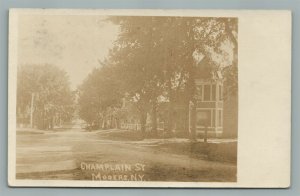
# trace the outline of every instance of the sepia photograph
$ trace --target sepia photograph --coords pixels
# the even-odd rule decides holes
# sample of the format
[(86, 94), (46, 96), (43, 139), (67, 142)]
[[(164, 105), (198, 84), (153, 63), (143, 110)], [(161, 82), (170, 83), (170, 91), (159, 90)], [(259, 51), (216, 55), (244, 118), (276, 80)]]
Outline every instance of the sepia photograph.
[(204, 16), (149, 14), (118, 14), (107, 12), (100, 14), (92, 14), (88, 11), (77, 14), (73, 12), (26, 11), (21, 14), (10, 15), (10, 57), (10, 72), (14, 76), (13, 88), (16, 96), (9, 99), (15, 106), (10, 108), (11, 116), (9, 139), (13, 155), (11, 168), (13, 179), (25, 182), (65, 181), (70, 182), (97, 182), (96, 186), (105, 186), (115, 182), (137, 183), (158, 182), (167, 183), (161, 186), (177, 186), (171, 183), (197, 183), (191, 185), (196, 187), (201, 183), (238, 183), (239, 101), (239, 18), (232, 15)]

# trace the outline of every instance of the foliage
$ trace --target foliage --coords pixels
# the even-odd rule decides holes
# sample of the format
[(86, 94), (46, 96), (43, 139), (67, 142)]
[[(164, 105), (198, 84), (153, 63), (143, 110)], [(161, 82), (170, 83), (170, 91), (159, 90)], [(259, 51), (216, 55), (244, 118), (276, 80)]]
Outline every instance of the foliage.
[(116, 107), (120, 107), (122, 97), (119, 86), (120, 86), (118, 80), (113, 78), (112, 69), (111, 67), (103, 63), (101, 68), (95, 68), (88, 76), (81, 85), (78, 90), (79, 96), (78, 105), (79, 103), (79, 113), (80, 117), (91, 125), (97, 125), (98, 128), (103, 120), (108, 114), (112, 114), (116, 115)]
[[(80, 88), (80, 95), (81, 115), (87, 122), (91, 123), (103, 118), (104, 113), (110, 108), (120, 109), (120, 99), (125, 96), (133, 103), (139, 112), (142, 131), (145, 131), (145, 126), (147, 115), (150, 112), (152, 116), (152, 129), (156, 130), (157, 110), (160, 102), (169, 102), (169, 123), (168, 128), (170, 132), (172, 125), (173, 104), (177, 103), (184, 105), (187, 111), (190, 102), (195, 102), (195, 79), (200, 78), (211, 78), (211, 73), (218, 70), (224, 73), (225, 79), (235, 93), (237, 88), (237, 19), (233, 18), (185, 17), (127, 16), (112, 16), (107, 19), (120, 27), (120, 32), (118, 38), (101, 68), (94, 70)], [(104, 70), (109, 70), (109, 74), (107, 74)], [(123, 116), (125, 112), (121, 109)]]
[(74, 107), (73, 106), (73, 95), (70, 88), (68, 77), (64, 71), (52, 65), (25, 65), (19, 67), (18, 71), (17, 100), (17, 108), (19, 112), (23, 113), (30, 108), (32, 104), (34, 114), (38, 127), (42, 129), (53, 128), (53, 121), (55, 116), (59, 114), (60, 120), (69, 120), (72, 116)]

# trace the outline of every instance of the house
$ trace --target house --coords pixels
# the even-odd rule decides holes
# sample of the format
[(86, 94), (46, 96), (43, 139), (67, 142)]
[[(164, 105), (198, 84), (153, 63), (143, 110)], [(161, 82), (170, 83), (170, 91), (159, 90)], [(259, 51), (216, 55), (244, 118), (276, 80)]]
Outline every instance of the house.
[(208, 136), (213, 137), (218, 137), (222, 136), (223, 130), (223, 80), (222, 75), (219, 71), (214, 73), (212, 78), (206, 79), (195, 79), (196, 91), (196, 134), (204, 134), (206, 128), (208, 132)]
[[(207, 130), (207, 137), (226, 137), (237, 138), (237, 108), (238, 104), (237, 99), (237, 92), (233, 95), (229, 93), (228, 87), (230, 85), (223, 76), (222, 70), (217, 69), (211, 64), (208, 59), (203, 59), (196, 72), (195, 84), (196, 90), (195, 96), (196, 118), (195, 122), (196, 124), (196, 133), (199, 137), (203, 137), (203, 136)], [(172, 103), (168, 101), (160, 102), (158, 105), (157, 117), (158, 129), (160, 131), (166, 130), (171, 128), (171, 132), (178, 132), (187, 133), (191, 127), (191, 105), (195, 103), (190, 102), (190, 106), (186, 100), (188, 100), (184, 91), (178, 93)], [(121, 127), (125, 129), (130, 129), (139, 130), (140, 128), (139, 120), (132, 104), (130, 101), (124, 99), (124, 104), (130, 112), (126, 116)], [(151, 117), (148, 113), (147, 124), (147, 130), (151, 130)], [(172, 104), (172, 108), (170, 111), (170, 104)], [(168, 121), (171, 119), (172, 122)]]

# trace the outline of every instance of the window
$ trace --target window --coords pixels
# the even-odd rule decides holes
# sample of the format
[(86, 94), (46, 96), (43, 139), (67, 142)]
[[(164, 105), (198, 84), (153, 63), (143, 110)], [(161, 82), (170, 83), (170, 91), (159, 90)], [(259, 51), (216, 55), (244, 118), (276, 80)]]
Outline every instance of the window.
[(216, 99), (216, 85), (214, 85), (216, 84), (212, 85), (212, 100), (215, 101)]
[(210, 101), (211, 88), (210, 87), (212, 86), (208, 85), (204, 85), (204, 101)]

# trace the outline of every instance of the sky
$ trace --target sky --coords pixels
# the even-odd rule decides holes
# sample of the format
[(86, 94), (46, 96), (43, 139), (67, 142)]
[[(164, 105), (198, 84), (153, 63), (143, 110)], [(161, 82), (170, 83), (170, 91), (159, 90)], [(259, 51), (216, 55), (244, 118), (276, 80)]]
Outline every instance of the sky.
[(18, 59), (19, 65), (38, 64), (38, 65), (47, 64), (51, 64), (59, 67), (63, 69), (68, 73), (72, 89), (76, 89), (93, 69), (100, 66), (99, 61), (103, 60), (107, 55), (109, 50), (116, 39), (119, 31), (118, 26), (106, 21), (104, 16), (97, 16), (93, 15), (87, 16), (79, 15), (81, 16), (71, 15), (66, 16), (54, 15), (23, 15), (19, 18), (18, 35)]

